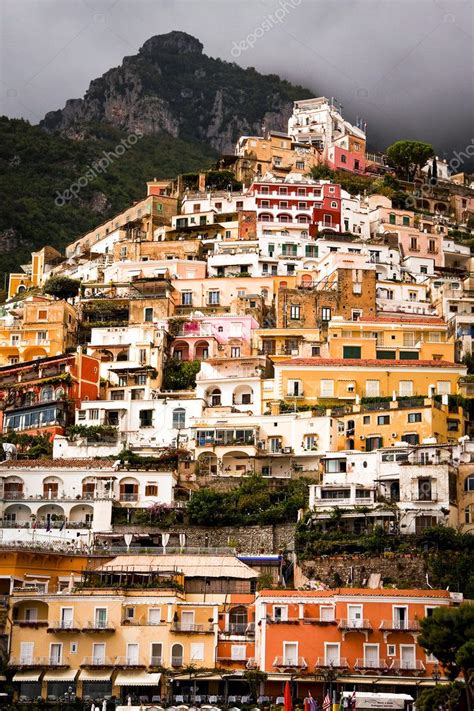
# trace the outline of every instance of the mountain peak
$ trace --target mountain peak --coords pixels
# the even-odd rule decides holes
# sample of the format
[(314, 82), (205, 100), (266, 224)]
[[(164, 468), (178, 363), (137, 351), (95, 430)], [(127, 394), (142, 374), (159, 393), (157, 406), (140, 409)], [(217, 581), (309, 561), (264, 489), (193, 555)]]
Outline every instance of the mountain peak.
[(139, 50), (139, 54), (148, 56), (160, 53), (175, 54), (202, 54), (203, 50), (203, 44), (196, 38), (182, 31), (172, 31), (165, 34), (153, 36), (147, 40)]

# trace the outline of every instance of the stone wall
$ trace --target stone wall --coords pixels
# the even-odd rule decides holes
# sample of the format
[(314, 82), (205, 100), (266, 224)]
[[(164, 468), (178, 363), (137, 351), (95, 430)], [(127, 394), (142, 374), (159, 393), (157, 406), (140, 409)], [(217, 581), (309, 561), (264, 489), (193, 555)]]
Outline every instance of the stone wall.
[(186, 547), (231, 547), (244, 554), (271, 553), (276, 553), (287, 550), (294, 550), (294, 524), (281, 524), (279, 525), (236, 527), (222, 527), (174, 526), (162, 530), (158, 528), (134, 525), (114, 525), (114, 531), (123, 534), (128, 533), (149, 534), (151, 538), (156, 539), (155, 544), (160, 545), (162, 532), (170, 534), (168, 547), (179, 547), (179, 533), (186, 533)]
[(424, 588), (428, 587), (426, 578), (427, 570), (426, 560), (423, 556), (386, 553), (388, 554), (378, 556), (350, 555), (325, 556), (302, 562), (301, 567), (295, 573), (295, 587), (303, 587), (310, 580), (319, 581), (331, 587), (366, 587), (370, 575), (380, 575), (382, 584), (386, 587), (392, 584), (400, 588), (409, 587)]

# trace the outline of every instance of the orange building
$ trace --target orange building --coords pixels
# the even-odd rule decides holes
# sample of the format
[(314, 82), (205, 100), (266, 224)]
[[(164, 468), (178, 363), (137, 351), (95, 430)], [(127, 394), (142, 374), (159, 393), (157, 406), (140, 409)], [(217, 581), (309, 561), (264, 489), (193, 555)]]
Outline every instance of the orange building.
[(299, 591), (261, 591), (256, 598), (256, 661), (258, 668), (269, 675), (264, 692), (273, 698), (282, 695), (285, 681), (291, 678), (296, 686), (293, 693), (302, 699), (309, 691), (320, 700), (327, 691), (360, 690), (394, 693), (410, 693), (413, 697), (419, 687), (434, 684), (432, 676), (437, 661), (426, 654), (417, 642), (420, 631), (420, 621), (440, 606), (450, 606), (459, 595), (440, 590), (414, 590), (342, 588), (335, 590)]

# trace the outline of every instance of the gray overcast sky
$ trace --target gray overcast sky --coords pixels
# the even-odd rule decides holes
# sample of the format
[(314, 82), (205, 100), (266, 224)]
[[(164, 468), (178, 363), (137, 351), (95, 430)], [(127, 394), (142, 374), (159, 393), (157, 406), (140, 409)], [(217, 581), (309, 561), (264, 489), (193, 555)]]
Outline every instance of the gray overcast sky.
[[(353, 120), (359, 114), (367, 120), (369, 141), (383, 147), (398, 137), (424, 138), (434, 143), (438, 153), (449, 158), (454, 150), (462, 150), (474, 140), (473, 69), (474, 4), (469, 0), (0, 0), (1, 16), (0, 113), (37, 123), (47, 111), (63, 107), (66, 99), (82, 97), (91, 80), (120, 63), (124, 55), (135, 54), (148, 37), (175, 29), (186, 31), (203, 41), (205, 53), (301, 83), (318, 95), (335, 96), (344, 106), (344, 113)], [(239, 52), (240, 41), (260, 34), (253, 47)], [(264, 20), (274, 28), (262, 32)], [(279, 7), (281, 23), (275, 19)]]

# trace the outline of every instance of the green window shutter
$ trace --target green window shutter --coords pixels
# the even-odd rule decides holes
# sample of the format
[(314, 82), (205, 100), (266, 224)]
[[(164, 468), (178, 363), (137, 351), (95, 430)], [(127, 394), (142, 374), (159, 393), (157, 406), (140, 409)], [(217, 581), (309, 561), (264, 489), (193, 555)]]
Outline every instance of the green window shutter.
[(378, 350), (376, 352), (376, 358), (386, 360), (386, 359), (391, 360), (395, 360), (396, 358), (396, 351)]
[(417, 352), (405, 351), (401, 351), (400, 350), (399, 355), (400, 360), (419, 360), (419, 353)]
[(344, 346), (343, 349), (343, 358), (346, 359), (360, 359), (361, 357), (361, 346)]

